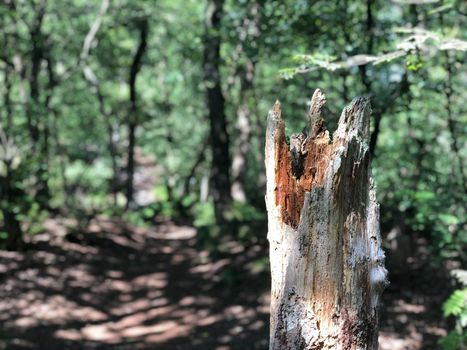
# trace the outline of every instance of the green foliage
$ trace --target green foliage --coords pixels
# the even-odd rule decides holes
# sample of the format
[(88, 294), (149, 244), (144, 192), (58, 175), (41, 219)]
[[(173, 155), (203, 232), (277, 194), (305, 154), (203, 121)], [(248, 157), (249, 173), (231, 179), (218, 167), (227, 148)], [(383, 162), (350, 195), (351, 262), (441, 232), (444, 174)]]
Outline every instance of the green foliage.
[(447, 336), (443, 337), (439, 342), (443, 349), (444, 350), (458, 350), (463, 348), (461, 347), (467, 345), (467, 334), (459, 334), (456, 330), (455, 332), (454, 330), (449, 332)]
[(246, 222), (257, 221), (265, 220), (265, 213), (259, 210), (250, 204), (234, 201), (231, 206), (228, 214), (227, 212), (227, 218), (232, 221), (242, 222)]
[(154, 194), (156, 198), (157, 201), (162, 202), (169, 200), (169, 195), (167, 187), (164, 185), (157, 185), (154, 189)]
[(467, 326), (467, 288), (454, 291), (448, 299), (444, 302), (443, 307), (443, 313), (445, 317), (452, 316), (460, 317), (461, 323), (463, 327)]
[(417, 54), (409, 54), (406, 58), (406, 65), (408, 70), (412, 71), (416, 71), (423, 67), (423, 63), (420, 56)]
[(142, 211), (138, 210), (132, 211), (134, 210), (130, 210), (125, 212), (124, 212), (122, 216), (123, 220), (124, 220), (135, 226), (140, 227), (149, 227), (149, 223), (147, 221), (147, 215), (146, 217), (147, 211), (145, 214), (144, 210)]
[(202, 202), (196, 204), (193, 209), (194, 217), (195, 217), (194, 224), (196, 227), (200, 227), (207, 226), (207, 227), (215, 225), (214, 210), (213, 206), (211, 202)]
[(467, 325), (467, 270), (454, 270), (453, 274), (462, 285), (462, 289), (456, 289), (444, 303), (442, 308), (444, 317), (455, 317), (455, 328), (448, 333), (448, 335), (439, 340), (444, 350), (455, 350), (463, 348), (467, 345), (467, 331), (466, 333)]
[(44, 221), (49, 217), (49, 212), (41, 208), (38, 203), (31, 198), (30, 200), (30, 205), (29, 209), (26, 213), (17, 215), (17, 219), (27, 228), (26, 232), (31, 235), (43, 232), (44, 230), (42, 223)]

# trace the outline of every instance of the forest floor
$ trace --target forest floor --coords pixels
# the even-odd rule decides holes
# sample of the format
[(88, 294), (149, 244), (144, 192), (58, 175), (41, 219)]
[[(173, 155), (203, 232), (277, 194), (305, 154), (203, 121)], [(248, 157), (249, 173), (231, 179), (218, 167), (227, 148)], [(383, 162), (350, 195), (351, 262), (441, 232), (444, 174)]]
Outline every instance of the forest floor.
[[(256, 261), (267, 258), (267, 247), (265, 243), (244, 247), (231, 241), (230, 255), (211, 261), (207, 252), (198, 249), (195, 228), (160, 222), (152, 228), (136, 228), (118, 219), (99, 217), (91, 221), (86, 232), (68, 232), (75, 224), (72, 220), (52, 219), (45, 223), (46, 232), (33, 237), (26, 252), (0, 252), (0, 349), (72, 350), (77, 349), (213, 349), (217, 350), (238, 349), (267, 349), (269, 298), (269, 272), (255, 267)], [(447, 277), (441, 270), (428, 269), (429, 264), (414, 261), (398, 274), (390, 275), (391, 284), (384, 293), (380, 345), (382, 350), (438, 349), (436, 343), (439, 336), (445, 334), (445, 324), (441, 315), (441, 303), (449, 291)]]

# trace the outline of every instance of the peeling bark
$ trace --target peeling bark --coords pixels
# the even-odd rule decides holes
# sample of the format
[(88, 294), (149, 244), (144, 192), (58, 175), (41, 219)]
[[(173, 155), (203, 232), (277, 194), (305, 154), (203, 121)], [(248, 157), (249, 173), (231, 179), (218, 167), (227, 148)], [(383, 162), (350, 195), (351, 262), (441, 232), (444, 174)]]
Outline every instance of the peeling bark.
[[(368, 126), (370, 111), (369, 100), (359, 97), (343, 110), (337, 129), (334, 133), (332, 143), (325, 127), (322, 112), (326, 97), (317, 89), (313, 96), (309, 116), (309, 131), (297, 146), (292, 134), (290, 147), (286, 144), (285, 125), (281, 118), (280, 104), (276, 102), (269, 114), (266, 138), (266, 156), (267, 190), (266, 199), (268, 217), (272, 283), (270, 349), (377, 349), (378, 328), (378, 307), (380, 295), (386, 283), (386, 272), (379, 230), (379, 206), (376, 201), (374, 186), (369, 167)], [(294, 170), (298, 165), (301, 171)]]

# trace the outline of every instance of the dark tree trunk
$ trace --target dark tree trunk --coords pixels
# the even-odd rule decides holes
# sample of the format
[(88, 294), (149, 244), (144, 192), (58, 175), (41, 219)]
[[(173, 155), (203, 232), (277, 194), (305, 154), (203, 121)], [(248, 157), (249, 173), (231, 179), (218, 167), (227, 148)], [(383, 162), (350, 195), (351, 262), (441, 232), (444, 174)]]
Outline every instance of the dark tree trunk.
[(230, 167), (229, 140), (229, 136), (227, 130), (227, 122), (225, 112), (225, 100), (222, 92), (220, 70), (221, 22), (224, 0), (212, 0), (208, 2), (205, 20), (204, 53), (204, 61), (203, 68), (206, 87), (206, 99), (208, 110), (208, 115), (210, 126), (210, 135), (212, 154), (212, 172), (211, 170), (212, 191), (216, 220), (219, 224), (225, 221), (225, 212), (231, 201), (231, 184), (229, 171)]
[[(365, 29), (366, 33), (365, 37), (367, 46), (366, 48), (366, 52), (368, 55), (372, 55), (374, 50), (375, 28), (375, 24), (373, 12), (374, 0), (366, 0), (366, 14)], [(375, 154), (378, 136), (380, 131), (380, 126), (382, 115), (383, 115), (380, 106), (376, 106), (378, 110), (378, 113), (373, 113), (374, 125), (373, 131), (370, 137), (369, 148), (370, 146), (370, 155), (372, 158)], [(361, 76), (361, 80), (366, 89), (365, 93), (371, 96), (372, 90), (372, 86), (370, 77), (368, 75), (368, 65), (363, 65), (359, 67)]]
[(138, 73), (140, 70), (143, 56), (147, 47), (147, 42), (149, 27), (147, 19), (144, 19), (138, 22), (138, 29), (140, 37), (140, 41), (131, 66), (129, 78), (130, 100), (130, 112), (128, 120), (128, 158), (126, 171), (127, 175), (126, 190), (126, 196), (127, 200), (126, 207), (127, 208), (132, 204), (134, 192), (133, 183), (135, 164), (134, 158), (136, 142), (136, 131), (138, 124), (138, 109), (137, 102), (136, 81)]
[(278, 101), (269, 113), (266, 140), (267, 203), (272, 282), (270, 340), (270, 350), (320, 349), (325, 350), (376, 350), (378, 346), (378, 309), (380, 296), (386, 282), (386, 273), (379, 229), (379, 209), (369, 166), (370, 162), (367, 143), (370, 108), (368, 100), (363, 98), (356, 99), (343, 111), (331, 141), (321, 116), (321, 112), (325, 102), (324, 96), (318, 89), (313, 96), (310, 109), (308, 134), (291, 134), (289, 147), (285, 140), (285, 126)]
[(18, 250), (22, 248), (23, 242), (23, 238), (22, 231), (19, 220), (17, 219), (14, 211), (12, 210), (15, 199), (20, 197), (21, 193), (15, 189), (13, 182), (14, 181), (12, 171), (11, 173), (10, 161), (5, 159), (6, 160), (2, 160), (6, 167), (6, 172), (4, 176), (0, 177), (0, 198), (2, 199), (1, 208), (3, 217), (4, 229), (7, 234), (5, 247), (9, 250)]
[(107, 132), (107, 138), (108, 136), (107, 145), (108, 151), (111, 158), (112, 169), (111, 190), (113, 197), (113, 203), (115, 207), (117, 204), (117, 195), (119, 188), (118, 179), (119, 169), (117, 159), (118, 156), (117, 151), (117, 146), (114, 140), (114, 128), (111, 123), (110, 116), (105, 111), (103, 99), (99, 102), (102, 107), (101, 110), (104, 114), (103, 115), (105, 121)]
[(184, 197), (188, 195), (190, 191), (190, 185), (191, 181), (195, 176), (195, 174), (199, 166), (205, 161), (206, 157), (206, 151), (210, 142), (208, 141), (210, 140), (205, 140), (202, 145), (201, 150), (200, 150), (196, 159), (192, 166), (188, 175), (185, 179), (183, 183), (182, 196), (180, 197)]
[[(44, 52), (45, 38), (42, 32), (42, 26), (44, 17), (46, 12), (47, 0), (41, 0), (36, 9), (36, 16), (30, 31), (30, 35), (32, 47), (31, 56), (31, 66), (29, 76), (30, 100), (26, 109), (28, 126), (33, 148), (38, 153), (39, 159), (39, 167), (37, 171), (37, 192), (36, 199), (42, 208), (49, 208), (50, 192), (48, 182), (48, 153), (49, 149), (48, 144), (48, 131), (47, 115), (43, 116), (44, 112), (40, 104), (40, 92), (39, 79), (42, 63), (44, 59)], [(41, 125), (41, 116), (45, 121)]]
[(13, 124), (13, 115), (11, 97), (11, 91), (12, 87), (11, 76), (10, 78), (11, 71), (10, 67), (6, 67), (5, 71), (4, 72), (4, 96), (3, 100), (4, 106), (6, 113), (6, 132), (8, 135), (11, 131)]
[(377, 116), (374, 116), (374, 126), (373, 131), (371, 134), (369, 145), (370, 151), (370, 156), (373, 158), (375, 154), (377, 142), (380, 131), (382, 112), (380, 111)]
[(133, 198), (134, 190), (133, 186), (134, 172), (134, 152), (136, 140), (136, 135), (135, 135), (137, 123), (134, 121), (130, 121), (128, 125), (128, 157), (126, 171), (127, 178), (126, 181), (126, 197), (127, 201), (126, 204), (126, 208), (129, 208), (133, 202)]
[[(365, 28), (366, 34), (364, 37), (367, 45), (365, 49), (367, 54), (370, 55), (373, 53), (374, 45), (374, 27), (373, 10), (373, 6), (374, 0), (366, 0), (366, 21)], [(367, 95), (371, 93), (371, 81), (368, 75), (368, 65), (364, 64), (364, 65), (359, 66), (361, 77), (362, 82), (365, 87)]]

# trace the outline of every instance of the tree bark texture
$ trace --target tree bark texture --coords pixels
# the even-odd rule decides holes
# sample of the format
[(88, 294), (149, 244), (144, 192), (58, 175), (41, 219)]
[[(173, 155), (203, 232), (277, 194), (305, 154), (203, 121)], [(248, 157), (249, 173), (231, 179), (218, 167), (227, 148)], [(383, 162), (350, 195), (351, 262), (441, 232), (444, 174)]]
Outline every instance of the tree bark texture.
[(212, 191), (216, 220), (219, 223), (223, 223), (225, 212), (231, 201), (230, 157), (229, 148), (229, 136), (227, 130), (227, 121), (225, 113), (225, 100), (222, 91), (220, 67), (221, 25), (221, 20), (224, 2), (223, 0), (210, 0), (207, 6), (205, 21), (204, 53), (203, 66), (204, 79), (206, 86), (206, 99), (208, 110), (208, 117), (210, 125), (210, 135), (212, 154), (212, 169), (211, 173), (212, 185)]
[(321, 112), (326, 101), (320, 90), (316, 90), (312, 98), (308, 121), (308, 133), (291, 134), (289, 147), (286, 142), (285, 125), (281, 118), (280, 105), (277, 101), (269, 113), (266, 137), (266, 147), (267, 203), (272, 283), (270, 342), (270, 349), (369, 349), (376, 350), (378, 337), (378, 303), (386, 282), (386, 273), (379, 229), (379, 206), (376, 201), (374, 185), (369, 166), (368, 130), (370, 107), (368, 99), (358, 98), (343, 110), (338, 126), (331, 140), (325, 127)]

